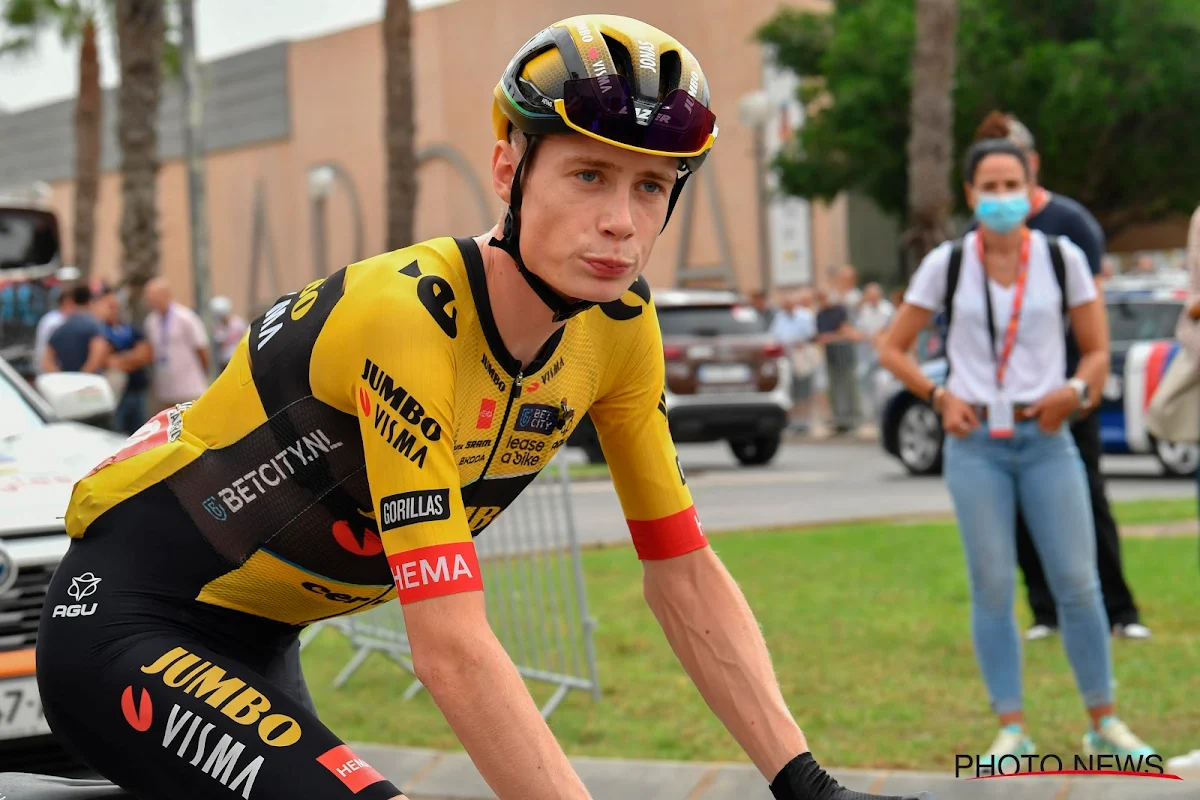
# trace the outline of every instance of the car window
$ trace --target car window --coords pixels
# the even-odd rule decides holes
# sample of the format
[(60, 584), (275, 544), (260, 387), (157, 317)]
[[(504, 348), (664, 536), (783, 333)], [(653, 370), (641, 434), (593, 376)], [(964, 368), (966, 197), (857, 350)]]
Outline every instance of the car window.
[(58, 238), (54, 215), (45, 212), (28, 210), (0, 209), (0, 271), (41, 266), (51, 263), (58, 255)]
[(665, 336), (708, 336), (761, 334), (767, 330), (766, 319), (752, 306), (724, 306), (711, 306), (661, 307), (657, 309), (661, 332)]
[(1182, 303), (1159, 302), (1111, 299), (1106, 303), (1109, 321), (1111, 342), (1130, 342), (1174, 338), (1176, 325), (1182, 308)]
[(13, 384), (0, 373), (0, 440), (16, 435), (21, 434), (45, 424), (42, 418)]

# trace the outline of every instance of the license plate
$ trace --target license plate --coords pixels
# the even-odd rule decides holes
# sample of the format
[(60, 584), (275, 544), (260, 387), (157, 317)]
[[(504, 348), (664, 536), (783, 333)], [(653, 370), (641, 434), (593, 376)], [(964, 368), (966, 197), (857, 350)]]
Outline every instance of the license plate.
[(51, 732), (44, 718), (35, 676), (29, 676), (22, 678), (0, 681), (0, 740), (20, 738), (47, 734)]
[(698, 377), (701, 382), (725, 384), (738, 383), (748, 383), (751, 379), (751, 368), (745, 364), (705, 364), (698, 367)]

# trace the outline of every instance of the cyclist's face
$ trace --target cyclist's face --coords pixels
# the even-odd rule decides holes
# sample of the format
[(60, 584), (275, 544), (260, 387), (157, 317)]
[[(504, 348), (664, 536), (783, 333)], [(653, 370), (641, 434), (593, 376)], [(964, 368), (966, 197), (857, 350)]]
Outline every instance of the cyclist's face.
[[(631, 152), (579, 135), (543, 136), (526, 171), (521, 208), (521, 250), (528, 268), (564, 295), (573, 298), (607, 303), (622, 296), (643, 270), (665, 221), (671, 189), (676, 179), (675, 159)], [(494, 186), (501, 199), (508, 202), (513, 172), (521, 153), (506, 143), (500, 143), (493, 161)]]

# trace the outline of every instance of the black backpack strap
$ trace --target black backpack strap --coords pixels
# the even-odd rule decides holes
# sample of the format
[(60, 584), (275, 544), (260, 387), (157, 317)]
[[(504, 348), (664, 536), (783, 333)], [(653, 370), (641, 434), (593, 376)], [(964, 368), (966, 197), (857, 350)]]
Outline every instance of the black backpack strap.
[(1068, 318), (1069, 312), (1069, 305), (1067, 292), (1066, 266), (1059, 236), (1048, 236), (1047, 240), (1056, 280), (1060, 289), (1061, 298), (1061, 313), (1064, 319)]
[(948, 263), (943, 308), (944, 323), (943, 330), (943, 352), (947, 365), (946, 381), (948, 381), (951, 368), (948, 351), (948, 342), (952, 318), (954, 297), (960, 277), (963, 254), (963, 238), (958, 238), (953, 243)]

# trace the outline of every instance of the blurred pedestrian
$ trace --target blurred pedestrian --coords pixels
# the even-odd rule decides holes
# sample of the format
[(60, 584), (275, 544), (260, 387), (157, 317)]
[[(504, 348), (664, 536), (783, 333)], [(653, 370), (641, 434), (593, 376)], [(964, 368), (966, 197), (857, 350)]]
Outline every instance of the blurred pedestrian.
[(232, 301), (226, 296), (215, 296), (210, 302), (210, 309), (213, 320), (213, 338), (217, 352), (217, 372), (222, 372), (232, 358), (238, 344), (248, 329), (247, 322), (240, 316), (234, 313)]
[[(1005, 138), (977, 141), (968, 151), (963, 170), (967, 202), (979, 221), (979, 228), (957, 241), (943, 243), (922, 260), (881, 349), (881, 363), (941, 414), (945, 431), (944, 474), (953, 502), (968, 569), (974, 649), (1000, 731), (986, 753), (991, 757), (1037, 753), (1024, 724), (1020, 637), (1015, 616), (1015, 517), (1019, 502), (1044, 563), (1063, 630), (1063, 643), (1092, 725), (1082, 739), (1086, 754), (1150, 755), (1154, 752), (1114, 714), (1111, 639), (1100, 592), (1085, 468), (1066, 424), (1071, 416), (1090, 411), (1101, 396), (1109, 365), (1108, 334), (1104, 308), (1083, 251), (1068, 240), (1058, 242), (1065, 269), (1063, 289), (1056, 276), (1051, 246), (1044, 234), (1028, 228), (1030, 167), (1023, 150)], [(933, 383), (906, 353), (920, 330), (943, 308), (949, 311), (947, 351), (950, 373), (945, 387)], [(1074, 377), (1066, 379), (1064, 300), (1083, 356)]]
[[(1140, 614), (1123, 573), (1118, 529), (1110, 507), (1100, 463), (1102, 448), (1099, 414), (1089, 414), (1071, 424), (1071, 434), (1085, 464), (1095, 530), (1097, 561), (1107, 616), (1114, 634), (1132, 639), (1151, 638), (1152, 631), (1141, 623)], [(1065, 236), (1085, 253), (1090, 270), (1101, 290), (1105, 236), (1097, 221), (1082, 205), (1068, 197), (1048, 191), (1038, 184), (1040, 161), (1034, 138), (1027, 128), (1012, 116), (993, 111), (977, 130), (977, 138), (1007, 138), (1023, 151), (1030, 166), (1029, 196), (1031, 209), (1025, 225), (1048, 235)], [(1030, 641), (1053, 636), (1058, 627), (1056, 610), (1043, 568), (1021, 509), (1018, 515), (1017, 545), (1018, 562), (1025, 577), (1028, 600), (1034, 620), (1025, 637)], [(1066, 378), (1074, 374), (1080, 361), (1079, 345), (1069, 328), (1066, 339)]]
[(107, 369), (121, 377), (118, 393), (120, 398), (113, 419), (113, 429), (131, 436), (149, 419), (146, 409), (146, 396), (149, 386), (147, 369), (153, 360), (152, 350), (141, 329), (122, 320), (122, 308), (117, 294), (112, 288), (104, 288), (93, 302), (94, 314), (104, 327), (104, 332), (112, 351), (107, 364)]
[(35, 330), (34, 371), (40, 374), (49, 338), (66, 319), (68, 315), (68, 309), (74, 305), (70, 291), (80, 276), (79, 270), (71, 266), (59, 268), (55, 276), (58, 282), (53, 291), (55, 307), (44, 314), (38, 322)]
[(818, 290), (820, 309), (816, 315), (817, 333), (817, 343), (823, 347), (825, 370), (828, 381), (828, 396), (831, 425), (835, 433), (844, 434), (855, 430), (861, 422), (861, 410), (858, 384), (856, 348), (862, 337), (854, 327), (849, 310), (842, 300), (849, 294), (844, 287), (832, 290)]
[(169, 286), (163, 278), (157, 276), (145, 284), (144, 294), (146, 302), (151, 309), (145, 319), (145, 332), (154, 354), (153, 394), (155, 407), (151, 410), (156, 412), (171, 405), (196, 400), (208, 386), (209, 342), (202, 321), (193, 310), (172, 300)]
[(812, 308), (812, 293), (810, 289), (794, 288), (786, 290), (781, 294), (780, 307), (774, 316), (770, 329), (771, 334), (782, 342), (787, 349), (792, 370), (792, 383), (793, 405), (791, 416), (791, 427), (798, 432), (808, 432), (812, 425), (812, 400), (814, 389), (814, 377), (820, 365), (820, 357), (814, 342), (816, 335), (815, 315)]
[(42, 360), (42, 373), (65, 372), (101, 373), (106, 369), (110, 348), (101, 325), (91, 313), (91, 291), (86, 284), (76, 284), (67, 291), (69, 302), (60, 308), (66, 316), (50, 336)]
[(896, 308), (884, 296), (882, 286), (875, 281), (864, 287), (862, 300), (854, 319), (854, 327), (863, 337), (858, 346), (857, 361), (857, 370), (863, 414), (868, 420), (876, 421), (879, 411), (875, 387), (879, 368), (878, 353), (879, 337), (891, 322)]
[(1142, 253), (1137, 256), (1133, 270), (1133, 274), (1144, 275), (1152, 275), (1157, 271), (1153, 256), (1146, 253)]

